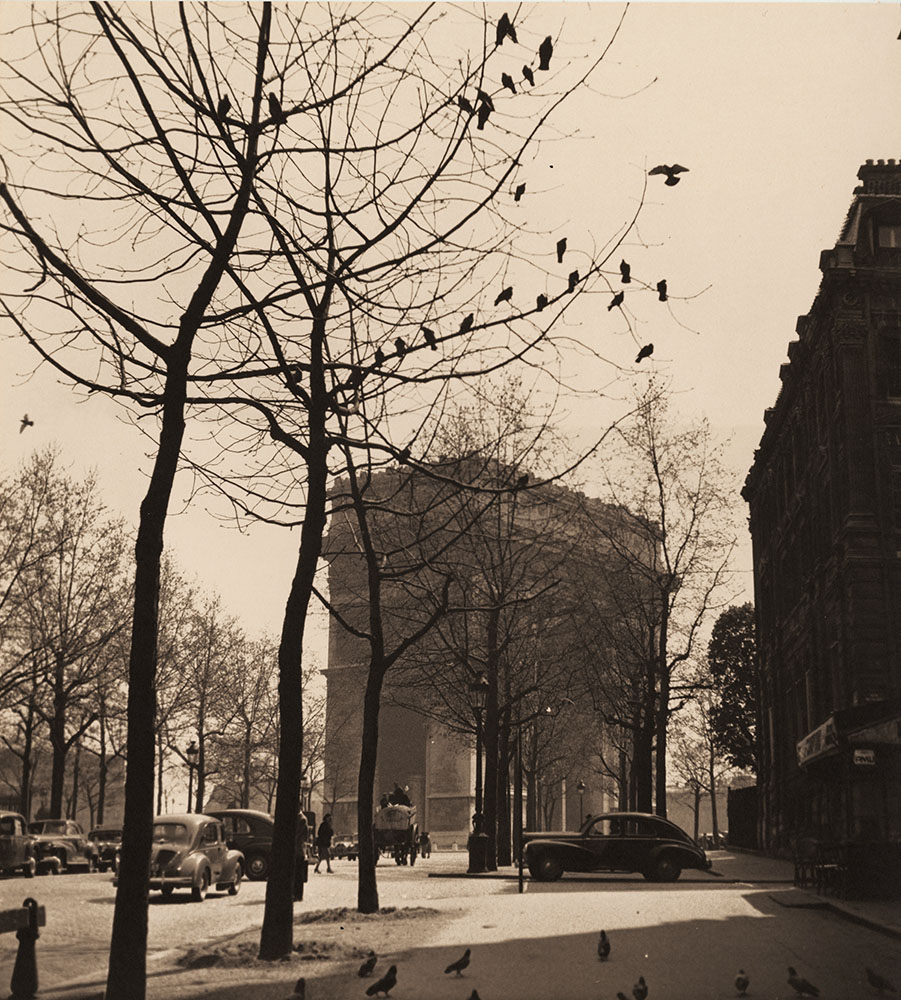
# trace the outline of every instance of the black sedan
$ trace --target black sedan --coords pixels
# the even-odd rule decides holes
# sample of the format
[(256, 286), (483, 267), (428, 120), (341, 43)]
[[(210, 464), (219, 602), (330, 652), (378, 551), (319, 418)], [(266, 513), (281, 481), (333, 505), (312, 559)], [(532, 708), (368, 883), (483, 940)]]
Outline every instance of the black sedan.
[(109, 868), (116, 872), (118, 855), (121, 847), (122, 837), (122, 828), (103, 827), (94, 829), (89, 832), (88, 837), (95, 845), (97, 850), (97, 865), (100, 871), (104, 872)]
[(233, 808), (235, 809), (212, 810), (207, 814), (220, 820), (224, 828), (227, 842), (229, 847), (242, 852), (245, 859), (247, 877), (252, 880), (267, 880), (271, 865), (272, 834), (274, 823), (273, 818), (267, 813), (255, 810)]
[(616, 871), (641, 873), (646, 879), (663, 882), (676, 881), (684, 869), (708, 870), (711, 864), (703, 850), (680, 828), (668, 820), (648, 813), (622, 812), (587, 818), (579, 832), (524, 833), (525, 862), (532, 877), (544, 881), (558, 880), (564, 872)]

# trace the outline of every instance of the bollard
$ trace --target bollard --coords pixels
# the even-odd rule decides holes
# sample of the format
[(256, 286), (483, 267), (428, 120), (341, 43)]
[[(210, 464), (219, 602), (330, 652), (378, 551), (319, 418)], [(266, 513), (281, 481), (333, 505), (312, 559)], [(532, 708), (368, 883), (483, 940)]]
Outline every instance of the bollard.
[(470, 835), (468, 839), (469, 863), (468, 873), (484, 873), (487, 869), (487, 858), (488, 838), (487, 834), (481, 832), (477, 832)]
[(38, 988), (38, 978), (36, 960), (35, 942), (39, 936), (38, 925), (38, 905), (35, 899), (29, 897), (24, 900), (23, 907), (29, 910), (27, 927), (20, 928), (16, 933), (19, 943), (10, 985), (12, 992), (9, 1000), (33, 1000)]

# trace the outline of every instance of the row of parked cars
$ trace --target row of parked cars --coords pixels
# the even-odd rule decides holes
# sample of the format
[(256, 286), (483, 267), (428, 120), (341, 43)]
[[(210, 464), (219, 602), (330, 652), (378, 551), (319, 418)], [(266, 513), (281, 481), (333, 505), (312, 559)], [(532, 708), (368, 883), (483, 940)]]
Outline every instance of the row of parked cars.
[(43, 819), (28, 823), (21, 814), (0, 810), (0, 872), (12, 873), (19, 870), (27, 877), (46, 873), (57, 874), (65, 870), (80, 868), (90, 871), (114, 868), (121, 837), (121, 829), (97, 828), (86, 835), (78, 822), (67, 819)]

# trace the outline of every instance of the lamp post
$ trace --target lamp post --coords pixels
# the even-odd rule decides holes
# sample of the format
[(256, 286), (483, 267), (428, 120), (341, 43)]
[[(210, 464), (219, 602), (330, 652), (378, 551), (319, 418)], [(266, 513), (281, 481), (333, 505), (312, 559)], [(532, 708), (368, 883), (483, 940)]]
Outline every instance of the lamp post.
[(198, 754), (198, 748), (193, 738), (185, 751), (185, 756), (187, 761), (189, 772), (188, 804), (187, 808), (187, 812), (193, 812), (193, 776)]
[(580, 779), (576, 785), (576, 789), (579, 795), (580, 807), (580, 819), (579, 828), (581, 829), (583, 822), (583, 798), (586, 787), (585, 783)]
[(482, 714), (486, 705), (489, 684), (484, 673), (479, 673), (468, 688), (470, 704), (476, 715), (476, 774), (475, 797), (475, 810), (476, 814), (482, 815), (483, 784), (482, 779)]

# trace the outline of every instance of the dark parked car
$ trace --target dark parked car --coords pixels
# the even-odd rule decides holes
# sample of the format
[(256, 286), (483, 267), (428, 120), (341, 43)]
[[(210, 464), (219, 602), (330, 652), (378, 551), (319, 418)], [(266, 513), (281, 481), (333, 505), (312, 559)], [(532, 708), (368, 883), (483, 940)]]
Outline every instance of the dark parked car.
[(647, 813), (611, 813), (588, 818), (579, 832), (548, 833), (524, 833), (525, 862), (533, 878), (544, 881), (556, 880), (565, 872), (616, 871), (641, 873), (646, 879), (665, 882), (678, 879), (683, 869), (709, 870), (711, 864), (703, 850), (680, 828), (668, 820)]
[(357, 836), (347, 835), (343, 835), (337, 839), (332, 848), (332, 856), (335, 858), (342, 858), (352, 861), (357, 861), (359, 858), (359, 844)]
[(164, 898), (169, 898), (177, 887), (190, 889), (193, 901), (204, 901), (210, 887), (214, 885), (218, 891), (227, 890), (230, 896), (238, 894), (244, 871), (244, 854), (228, 847), (221, 822), (216, 818), (202, 814), (176, 814), (156, 817), (153, 822), (153, 838), (149, 887), (161, 891)]
[(122, 828), (115, 828), (104, 827), (92, 829), (87, 836), (95, 844), (97, 851), (97, 864), (100, 871), (105, 872), (108, 868), (116, 871), (118, 853), (121, 847), (122, 835)]
[(44, 819), (31, 822), (28, 827), (35, 840), (35, 853), (39, 870), (57, 870), (57, 866), (68, 869), (78, 866), (93, 872), (97, 862), (97, 846), (87, 838), (79, 823), (73, 820), (63, 819)]
[(246, 873), (250, 880), (264, 880), (268, 878), (271, 866), (272, 833), (274, 825), (273, 817), (265, 812), (247, 809), (231, 808), (233, 809), (213, 810), (207, 814), (222, 820), (229, 846), (241, 851), (245, 855)]
[(25, 818), (17, 813), (0, 811), (0, 871), (11, 873), (19, 869), (27, 877), (33, 877), (37, 869), (34, 837), (28, 832)]

